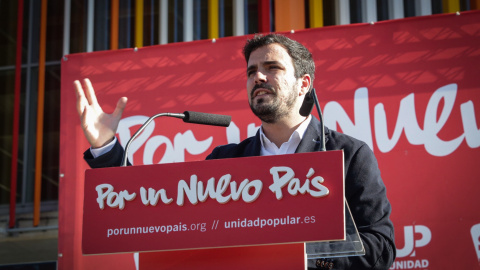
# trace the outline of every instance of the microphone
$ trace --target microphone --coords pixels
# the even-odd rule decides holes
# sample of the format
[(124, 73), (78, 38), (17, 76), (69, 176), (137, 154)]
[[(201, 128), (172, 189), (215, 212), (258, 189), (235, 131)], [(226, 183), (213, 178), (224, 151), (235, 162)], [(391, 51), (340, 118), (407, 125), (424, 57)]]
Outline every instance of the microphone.
[(231, 120), (231, 116), (205, 113), (189, 111), (185, 111), (183, 114), (177, 113), (163, 113), (157, 114), (149, 118), (134, 134), (129, 140), (126, 145), (124, 154), (122, 159), (121, 166), (123, 167), (127, 166), (127, 160), (128, 152), (131, 142), (149, 125), (151, 121), (158, 117), (165, 116), (179, 118), (183, 119), (184, 122), (189, 123), (218, 126), (229, 127)]
[(183, 121), (187, 123), (191, 123), (209, 125), (228, 127), (231, 121), (231, 116), (214, 114), (205, 113), (199, 112), (186, 111), (184, 112), (185, 118), (184, 116)]
[(310, 115), (314, 105), (314, 100), (312, 94), (311, 94), (314, 89), (311, 90), (311, 91), (306, 94), (303, 102), (299, 111), (300, 115), (306, 117), (307, 117)]
[(321, 125), (321, 133), (320, 135), (321, 147), (320, 151), (326, 151), (325, 141), (324, 128), (323, 114), (322, 114), (321, 110), (316, 93), (315, 88), (311, 88), (313, 89), (308, 93), (306, 95), (303, 102), (299, 112), (300, 112), (300, 115), (307, 117), (311, 112), (313, 108), (314, 104), (316, 107)]

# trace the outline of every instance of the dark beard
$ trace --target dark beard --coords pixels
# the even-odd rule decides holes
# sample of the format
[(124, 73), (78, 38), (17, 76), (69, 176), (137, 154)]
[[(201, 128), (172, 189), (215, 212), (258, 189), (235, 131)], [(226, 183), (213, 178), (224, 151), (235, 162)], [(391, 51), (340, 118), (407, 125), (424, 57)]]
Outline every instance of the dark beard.
[(259, 99), (256, 107), (255, 109), (251, 103), (250, 107), (253, 113), (262, 121), (266, 123), (275, 123), (281, 117), (277, 114), (279, 106), (277, 102), (276, 102), (272, 104), (261, 104), (265, 102), (264, 101), (263, 99)]
[(291, 91), (290, 95), (286, 97), (286, 100), (281, 100), (277, 95), (277, 93), (274, 93), (274, 98), (273, 102), (269, 104), (265, 104), (265, 100), (263, 98), (259, 98), (255, 107), (252, 105), (253, 101), (250, 102), (250, 107), (253, 113), (262, 121), (270, 124), (275, 123), (282, 118), (290, 114), (294, 104), (295, 104), (296, 98), (294, 91)]

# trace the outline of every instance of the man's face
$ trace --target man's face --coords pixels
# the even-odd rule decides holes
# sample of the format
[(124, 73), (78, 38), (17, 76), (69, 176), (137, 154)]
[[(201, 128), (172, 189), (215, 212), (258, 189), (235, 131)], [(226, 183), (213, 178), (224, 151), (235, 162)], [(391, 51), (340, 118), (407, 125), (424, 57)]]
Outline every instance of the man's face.
[(301, 83), (301, 79), (296, 79), (294, 75), (294, 68), (292, 60), (285, 48), (278, 44), (270, 44), (254, 50), (250, 55), (247, 66), (247, 87), (249, 103), (253, 113), (264, 122), (269, 123), (274, 123), (278, 120), (289, 115), (294, 112), (299, 94)]

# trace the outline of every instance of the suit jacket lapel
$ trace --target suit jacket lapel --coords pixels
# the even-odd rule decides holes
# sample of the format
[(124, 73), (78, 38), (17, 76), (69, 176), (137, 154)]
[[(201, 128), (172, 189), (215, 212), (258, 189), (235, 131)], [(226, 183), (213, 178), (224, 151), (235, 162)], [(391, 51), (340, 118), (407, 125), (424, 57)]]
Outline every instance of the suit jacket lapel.
[(244, 152), (244, 156), (260, 156), (261, 150), (260, 134), (260, 130), (258, 130), (254, 138), (253, 139), (253, 143), (248, 145), (245, 150)]
[[(321, 132), (320, 131), (320, 123), (316, 118), (312, 116), (312, 119), (306, 130), (302, 140), (301, 141), (295, 152), (296, 153), (312, 152), (316, 151), (320, 151), (321, 146), (320, 137)], [(325, 126), (325, 133), (328, 133), (328, 130)]]

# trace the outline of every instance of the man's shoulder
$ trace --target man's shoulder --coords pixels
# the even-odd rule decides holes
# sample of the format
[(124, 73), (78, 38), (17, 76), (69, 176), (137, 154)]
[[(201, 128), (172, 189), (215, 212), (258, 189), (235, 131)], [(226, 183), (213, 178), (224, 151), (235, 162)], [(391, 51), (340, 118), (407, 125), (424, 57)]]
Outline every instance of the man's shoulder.
[(328, 138), (337, 144), (344, 145), (354, 145), (365, 144), (364, 142), (354, 137), (341, 132), (330, 129), (329, 129), (327, 134)]
[(259, 147), (257, 150), (256, 141), (257, 139), (255, 135), (246, 139), (239, 143), (233, 143), (225, 145), (221, 145), (214, 148), (214, 149), (210, 155), (208, 155), (206, 159), (217, 159), (230, 158), (250, 156), (259, 155), (255, 153), (260, 151)]
[(360, 150), (364, 151), (371, 152), (370, 148), (365, 142), (354, 137), (334, 130), (329, 129), (326, 135), (328, 139), (327, 142), (327, 150), (343, 150), (349, 154), (353, 154)]

